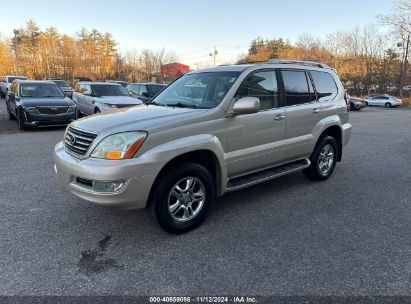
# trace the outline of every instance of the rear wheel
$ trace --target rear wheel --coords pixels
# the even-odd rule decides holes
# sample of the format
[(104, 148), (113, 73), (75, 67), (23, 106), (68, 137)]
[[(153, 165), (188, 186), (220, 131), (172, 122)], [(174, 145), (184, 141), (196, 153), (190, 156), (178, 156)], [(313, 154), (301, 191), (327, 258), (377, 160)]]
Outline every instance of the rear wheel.
[(321, 181), (326, 179), (331, 175), (334, 170), (336, 164), (338, 151), (336, 142), (334, 138), (330, 136), (326, 136), (320, 139), (310, 158), (311, 164), (308, 168), (303, 171), (305, 175), (309, 178), (314, 180)]
[(94, 114), (100, 113), (100, 111), (97, 107), (96, 109), (95, 107)]
[(170, 233), (178, 234), (190, 231), (198, 226), (205, 218), (210, 204), (214, 198), (214, 185), (212, 177), (208, 170), (204, 167), (196, 163), (184, 163), (173, 169), (160, 178), (155, 185), (155, 190), (151, 204), (151, 210), (155, 219), (164, 230)]

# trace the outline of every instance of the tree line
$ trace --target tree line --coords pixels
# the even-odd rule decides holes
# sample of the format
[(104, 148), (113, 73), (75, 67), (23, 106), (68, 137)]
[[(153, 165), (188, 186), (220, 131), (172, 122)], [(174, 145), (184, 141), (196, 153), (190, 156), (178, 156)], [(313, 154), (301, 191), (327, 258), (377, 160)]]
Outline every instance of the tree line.
[(47, 77), (57, 77), (72, 81), (77, 77), (87, 77), (94, 80), (119, 79), (134, 81), (151, 81), (153, 77), (161, 77), (161, 65), (177, 60), (175, 54), (164, 49), (156, 51), (145, 49), (140, 52), (136, 50), (122, 54), (118, 53), (117, 43), (111, 33), (103, 33), (95, 29), (89, 30), (82, 28), (73, 36), (59, 33), (55, 27), (49, 27), (42, 31), (34, 20), (29, 20), (25, 26), (16, 30), (13, 37), (9, 39), (0, 39), (0, 75), (15, 74), (25, 75), (33, 79), (43, 79)]
[[(389, 92), (402, 94), (402, 86), (411, 85), (411, 78), (407, 68), (409, 55), (411, 24), (410, 20), (411, 12), (411, 1), (397, 1), (394, 6), (393, 12), (388, 15), (377, 16), (379, 23), (362, 27), (358, 26), (350, 30), (343, 30), (331, 33), (326, 38), (321, 40), (308, 33), (302, 34), (294, 45), (284, 38), (266, 39), (259, 37), (251, 41), (249, 51), (239, 58), (239, 63), (265, 61), (271, 58), (280, 58), (317, 61), (327, 64), (336, 69), (346, 88), (353, 93), (362, 94), (373, 92)], [(389, 31), (382, 31), (388, 27)]]

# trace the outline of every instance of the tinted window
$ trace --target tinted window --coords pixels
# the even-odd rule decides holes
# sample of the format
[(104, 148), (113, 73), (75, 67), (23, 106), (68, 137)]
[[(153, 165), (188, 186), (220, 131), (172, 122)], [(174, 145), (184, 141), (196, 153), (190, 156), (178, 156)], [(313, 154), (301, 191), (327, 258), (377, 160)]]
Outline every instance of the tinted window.
[(147, 89), (145, 85), (141, 85), (139, 93), (140, 97), (141, 95), (142, 97), (143, 93), (148, 93)]
[(8, 83), (12, 83), (13, 81), (17, 79), (22, 80), (27, 80), (27, 77), (8, 77)]
[(262, 110), (275, 108), (279, 106), (279, 98), (277, 80), (275, 71), (260, 71), (262, 72), (257, 72), (247, 77), (245, 81), (241, 85), (238, 90), (235, 96), (237, 100), (243, 97), (258, 97), (260, 101), (260, 109)]
[(160, 85), (147, 85), (147, 88), (150, 96), (154, 96), (164, 88), (166, 86)]
[(286, 101), (287, 105), (295, 105), (299, 104), (308, 103), (315, 99), (313, 94), (310, 94), (310, 90), (308, 84), (309, 78), (308, 80), (305, 71), (282, 71), (282, 74), (284, 85), (286, 97)]
[(327, 73), (327, 72), (311, 71), (311, 75), (313, 79), (315, 87), (318, 97), (319, 101), (329, 100), (334, 98), (337, 94), (337, 87), (335, 82), (331, 74)]
[(129, 95), (125, 89), (120, 85), (116, 84), (110, 85), (112, 84), (93, 84), (92, 83), (91, 88), (95, 96), (129, 96)]

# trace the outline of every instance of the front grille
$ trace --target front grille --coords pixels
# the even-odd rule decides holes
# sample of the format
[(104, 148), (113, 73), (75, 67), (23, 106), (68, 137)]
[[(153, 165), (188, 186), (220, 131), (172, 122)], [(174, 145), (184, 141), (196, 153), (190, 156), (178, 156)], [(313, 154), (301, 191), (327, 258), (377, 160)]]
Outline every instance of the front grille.
[(37, 110), (42, 114), (62, 114), (67, 112), (68, 110), (68, 106), (36, 106)]
[(81, 130), (71, 127), (69, 127), (66, 133), (65, 140), (65, 147), (68, 152), (77, 155), (81, 156), (85, 155), (94, 140), (97, 136), (97, 134)]

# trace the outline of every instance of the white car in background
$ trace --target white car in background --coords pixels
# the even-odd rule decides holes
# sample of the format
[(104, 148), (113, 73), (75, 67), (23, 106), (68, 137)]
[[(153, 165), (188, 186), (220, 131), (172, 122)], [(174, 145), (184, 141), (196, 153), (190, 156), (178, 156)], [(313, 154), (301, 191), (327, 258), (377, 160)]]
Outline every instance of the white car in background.
[(401, 106), (403, 102), (399, 99), (393, 96), (388, 95), (384, 94), (386, 95), (377, 95), (369, 96), (365, 98), (369, 106), (379, 106), (392, 107)]
[(140, 99), (132, 98), (123, 86), (117, 83), (95, 82), (79, 82), (76, 86), (75, 92), (73, 92), (72, 100), (76, 103), (78, 110), (77, 117), (84, 115), (82, 114), (89, 115), (107, 111), (112, 109), (123, 108), (141, 104), (143, 103)]
[(6, 75), (8, 76), (3, 76), (0, 80), (0, 93), (1, 97), (6, 97), (10, 89), (11, 85), (11, 83), (16, 79), (25, 80), (29, 79), (28, 78), (24, 76), (20, 76)]
[(405, 91), (410, 91), (411, 89), (411, 85), (406, 85), (408, 86), (404, 86), (403, 89)]

